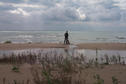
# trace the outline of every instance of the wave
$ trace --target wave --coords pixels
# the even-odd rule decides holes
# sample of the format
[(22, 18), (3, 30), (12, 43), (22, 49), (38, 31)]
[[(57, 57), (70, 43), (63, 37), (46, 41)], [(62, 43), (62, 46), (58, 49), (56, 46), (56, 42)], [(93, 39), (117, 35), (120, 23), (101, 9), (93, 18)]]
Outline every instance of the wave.
[(126, 39), (126, 37), (120, 36), (116, 36), (117, 39)]
[(16, 36), (16, 38), (33, 38), (33, 36), (31, 35), (20, 35)]
[(54, 35), (42, 35), (39, 37), (44, 38), (56, 38), (58, 36)]
[(20, 31), (0, 31), (1, 32), (6, 32), (4, 33), (8, 32), (6, 33), (11, 32), (22, 32)]
[(107, 40), (109, 38), (101, 38), (97, 37), (96, 40)]

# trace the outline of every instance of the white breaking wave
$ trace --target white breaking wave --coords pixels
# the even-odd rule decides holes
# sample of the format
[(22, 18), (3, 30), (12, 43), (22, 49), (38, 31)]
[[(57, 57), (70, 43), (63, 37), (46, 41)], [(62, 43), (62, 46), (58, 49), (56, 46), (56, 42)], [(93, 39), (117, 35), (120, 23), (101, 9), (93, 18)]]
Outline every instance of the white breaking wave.
[(40, 38), (56, 38), (58, 36), (54, 35), (41, 35)]
[(18, 35), (20, 36), (16, 36), (16, 38), (25, 38), (23, 39), (28, 38), (33, 38), (33, 36), (31, 35)]

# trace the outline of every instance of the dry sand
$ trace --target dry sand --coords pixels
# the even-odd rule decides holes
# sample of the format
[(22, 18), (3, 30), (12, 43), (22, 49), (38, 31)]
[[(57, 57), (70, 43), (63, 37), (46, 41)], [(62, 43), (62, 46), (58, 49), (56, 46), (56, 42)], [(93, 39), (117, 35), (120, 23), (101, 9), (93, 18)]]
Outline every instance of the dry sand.
[[(13, 50), (17, 49), (15, 50), (19, 49), (23, 49), (36, 48), (67, 48), (68, 46), (63, 44), (53, 43), (30, 43), (32, 44), (25, 43), (23, 44), (19, 43), (17, 44), (0, 44), (0, 50)], [(83, 49), (98, 49), (113, 50), (126, 50), (126, 43), (83, 43), (79, 44), (76, 44), (78, 48)]]
[[(116, 77), (121, 83), (119, 84), (126, 84), (126, 79), (125, 81), (126, 75), (126, 67), (123, 65), (104, 65), (104, 66), (103, 70), (102, 68), (88, 68), (83, 70), (81, 74), (82, 75), (79, 75), (80, 80), (86, 80), (86, 84), (94, 84), (95, 81), (93, 77), (94, 75), (99, 74), (102, 79), (104, 79), (104, 84), (112, 84), (112, 76)], [(20, 82), (24, 80), (25, 84), (26, 84), (26, 81), (29, 80), (30, 80), (30, 83), (28, 84), (36, 84), (34, 83), (33, 82), (33, 77), (31, 71), (31, 67), (33, 67), (37, 68), (39, 66), (34, 65), (24, 64), (20, 66), (19, 71), (21, 72), (13, 72), (12, 69), (13, 65), (7, 64), (0, 64), (0, 84), (4, 84), (2, 83), (4, 77), (5, 79), (6, 77), (6, 82), (5, 84), (8, 84), (8, 82), (12, 84), (12, 81), (15, 80), (20, 81)], [(73, 77), (78, 78), (77, 76), (73, 76)], [(39, 68), (40, 70), (40, 67)]]

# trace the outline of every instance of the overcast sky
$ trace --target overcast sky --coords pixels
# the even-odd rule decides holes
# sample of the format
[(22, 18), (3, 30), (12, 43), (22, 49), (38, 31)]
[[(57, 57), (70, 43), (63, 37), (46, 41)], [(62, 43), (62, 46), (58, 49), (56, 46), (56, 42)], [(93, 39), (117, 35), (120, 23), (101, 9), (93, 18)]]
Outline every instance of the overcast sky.
[(0, 30), (63, 30), (67, 29), (80, 30), (98, 30), (102, 29), (104, 30), (108, 29), (112, 30), (114, 29), (121, 30), (126, 29), (126, 0), (0, 0)]

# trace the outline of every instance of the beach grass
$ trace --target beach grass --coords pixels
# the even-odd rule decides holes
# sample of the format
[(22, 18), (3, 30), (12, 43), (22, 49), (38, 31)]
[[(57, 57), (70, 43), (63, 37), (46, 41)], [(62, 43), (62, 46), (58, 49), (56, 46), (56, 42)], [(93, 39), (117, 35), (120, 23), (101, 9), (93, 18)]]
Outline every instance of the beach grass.
[[(86, 83), (87, 81), (85, 76), (85, 79), (82, 75), (83, 72), (88, 69), (104, 69), (105, 66), (108, 66), (112, 64), (115, 65), (124, 65), (121, 61), (120, 62), (121, 58), (118, 54), (118, 56), (114, 56), (110, 57), (106, 54), (103, 58), (89, 59), (89, 61), (86, 60), (86, 56), (85, 56), (82, 54), (80, 54), (77, 56), (63, 55), (66, 53), (58, 55), (57, 52), (52, 52), (50, 53), (48, 52), (44, 54), (38, 53), (27, 52), (27, 54), (25, 53), (15, 54), (13, 53), (8, 55), (4, 54), (3, 53), (3, 58), (0, 59), (0, 64), (11, 64), (13, 65), (12, 70), (14, 72), (20, 72), (20, 67), (16, 66), (17, 65), (29, 64), (32, 66), (37, 65), (37, 67), (32, 67), (31, 69), (31, 73), (33, 78), (32, 80), (34, 83), (35, 84), (88, 84)], [(101, 78), (100, 75), (96, 74), (95, 76), (94, 74), (94, 84), (104, 84), (104, 79)], [(28, 80), (25, 83), (24, 80), (17, 81), (19, 80), (13, 80), (13, 82), (8, 84), (30, 84), (31, 80)], [(119, 80), (114, 77), (112, 77), (112, 83), (115, 84), (119, 84)], [(6, 81), (8, 79), (3, 78), (3, 84), (7, 84)], [(99, 62), (98, 59), (102, 59), (102, 62)]]
[(3, 43), (8, 44), (12, 43), (12, 41), (8, 40)]

